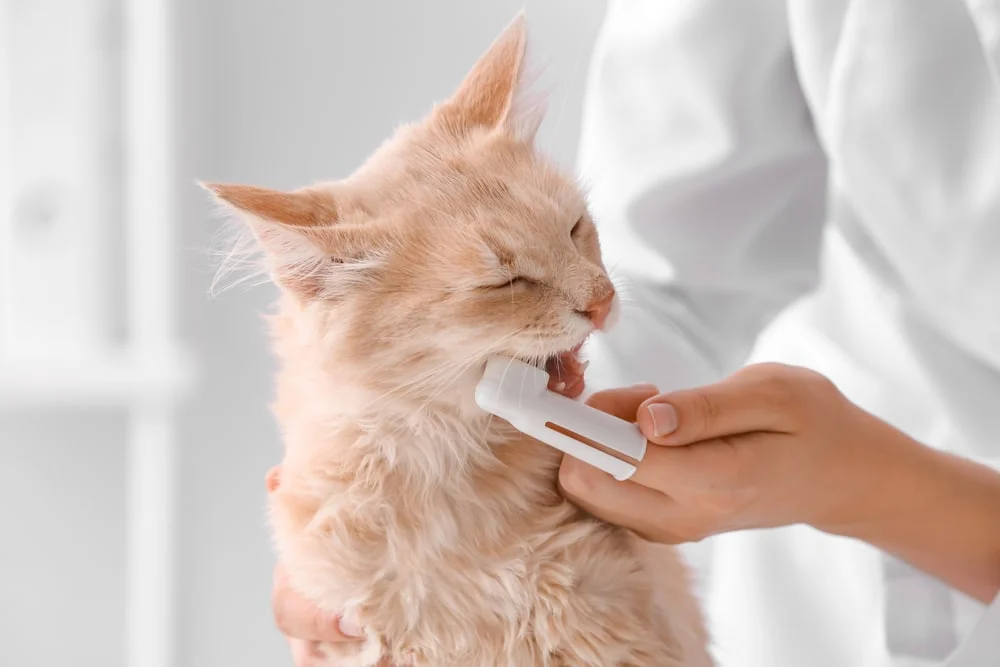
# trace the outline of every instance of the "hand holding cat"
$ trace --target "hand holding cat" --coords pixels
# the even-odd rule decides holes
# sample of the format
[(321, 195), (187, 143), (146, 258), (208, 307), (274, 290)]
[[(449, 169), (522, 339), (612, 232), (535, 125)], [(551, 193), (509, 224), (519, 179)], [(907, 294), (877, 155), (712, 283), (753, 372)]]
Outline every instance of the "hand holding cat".
[[(337, 617), (324, 614), (318, 607), (298, 594), (290, 585), (280, 563), (275, 569), (273, 581), (272, 608), (277, 628), (287, 640), (291, 649), (295, 667), (329, 667), (324, 656), (318, 649), (319, 642), (332, 642), (355, 641), (363, 634), (360, 629), (348, 627)], [(273, 467), (266, 476), (266, 487), (269, 493), (275, 491), (280, 484), (280, 467)]]

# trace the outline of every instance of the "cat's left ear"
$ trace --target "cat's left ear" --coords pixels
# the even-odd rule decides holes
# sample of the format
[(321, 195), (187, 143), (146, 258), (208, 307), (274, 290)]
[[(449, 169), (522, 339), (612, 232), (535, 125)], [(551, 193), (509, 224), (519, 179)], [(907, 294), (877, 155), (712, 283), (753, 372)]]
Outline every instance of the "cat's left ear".
[(522, 13), (506, 28), (474, 66), (451, 99), (442, 107), (442, 113), (449, 123), (457, 124), (459, 128), (484, 127), (501, 129), (521, 140), (532, 142), (545, 114), (545, 95), (535, 88), (534, 74), (530, 65), (526, 20)]

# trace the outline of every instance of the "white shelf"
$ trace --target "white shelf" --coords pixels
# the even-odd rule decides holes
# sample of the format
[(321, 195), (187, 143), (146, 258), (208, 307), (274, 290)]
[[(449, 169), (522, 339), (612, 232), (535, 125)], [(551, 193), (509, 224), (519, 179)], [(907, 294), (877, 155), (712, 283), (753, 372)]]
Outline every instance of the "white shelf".
[(18, 360), (0, 360), (0, 410), (39, 407), (131, 407), (151, 402), (168, 404), (190, 386), (194, 378), (194, 365), (188, 355), (178, 349), (152, 355), (145, 353), (141, 359), (126, 352), (93, 359), (47, 359), (34, 361)]

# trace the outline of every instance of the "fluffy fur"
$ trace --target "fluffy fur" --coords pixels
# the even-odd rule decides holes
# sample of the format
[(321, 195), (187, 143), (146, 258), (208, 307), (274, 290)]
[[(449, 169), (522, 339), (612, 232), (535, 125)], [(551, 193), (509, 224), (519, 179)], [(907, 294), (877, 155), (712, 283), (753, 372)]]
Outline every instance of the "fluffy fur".
[(396, 664), (447, 667), (560, 665), (702, 667), (710, 664), (700, 616), (675, 553), (592, 518), (565, 501), (557, 491), (558, 454), (483, 413), (473, 402), (473, 389), (488, 355), (498, 353), (542, 362), (579, 345), (595, 328), (586, 311), (615, 294), (600, 258), (598, 239), (579, 189), (537, 155), (532, 142), (540, 117), (524, 86), (525, 25), (520, 17), (494, 43), (451, 98), (418, 124), (402, 128), (349, 179), (286, 193), (239, 185), (209, 185), (210, 189), (249, 224), (284, 295), (272, 329), (281, 366), (275, 410), (287, 442), (279, 489), (271, 494), (271, 517), (277, 548), (294, 587), (330, 613), (345, 611), (367, 630), (366, 641), (328, 649), (338, 665), (369, 666), (386, 657)]

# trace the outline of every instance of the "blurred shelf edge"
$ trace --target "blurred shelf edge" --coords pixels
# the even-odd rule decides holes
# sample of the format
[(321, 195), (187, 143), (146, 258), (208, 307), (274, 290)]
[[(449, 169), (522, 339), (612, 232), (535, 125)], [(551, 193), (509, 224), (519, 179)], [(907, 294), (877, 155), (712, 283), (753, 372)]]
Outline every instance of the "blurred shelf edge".
[(168, 349), (151, 354), (148, 350), (139, 355), (126, 350), (102, 357), (82, 359), (12, 360), (0, 359), (0, 412), (28, 408), (66, 407), (75, 408), (114, 407), (128, 408), (135, 405), (173, 403), (191, 388), (195, 380), (195, 365), (191, 356), (183, 349)]

